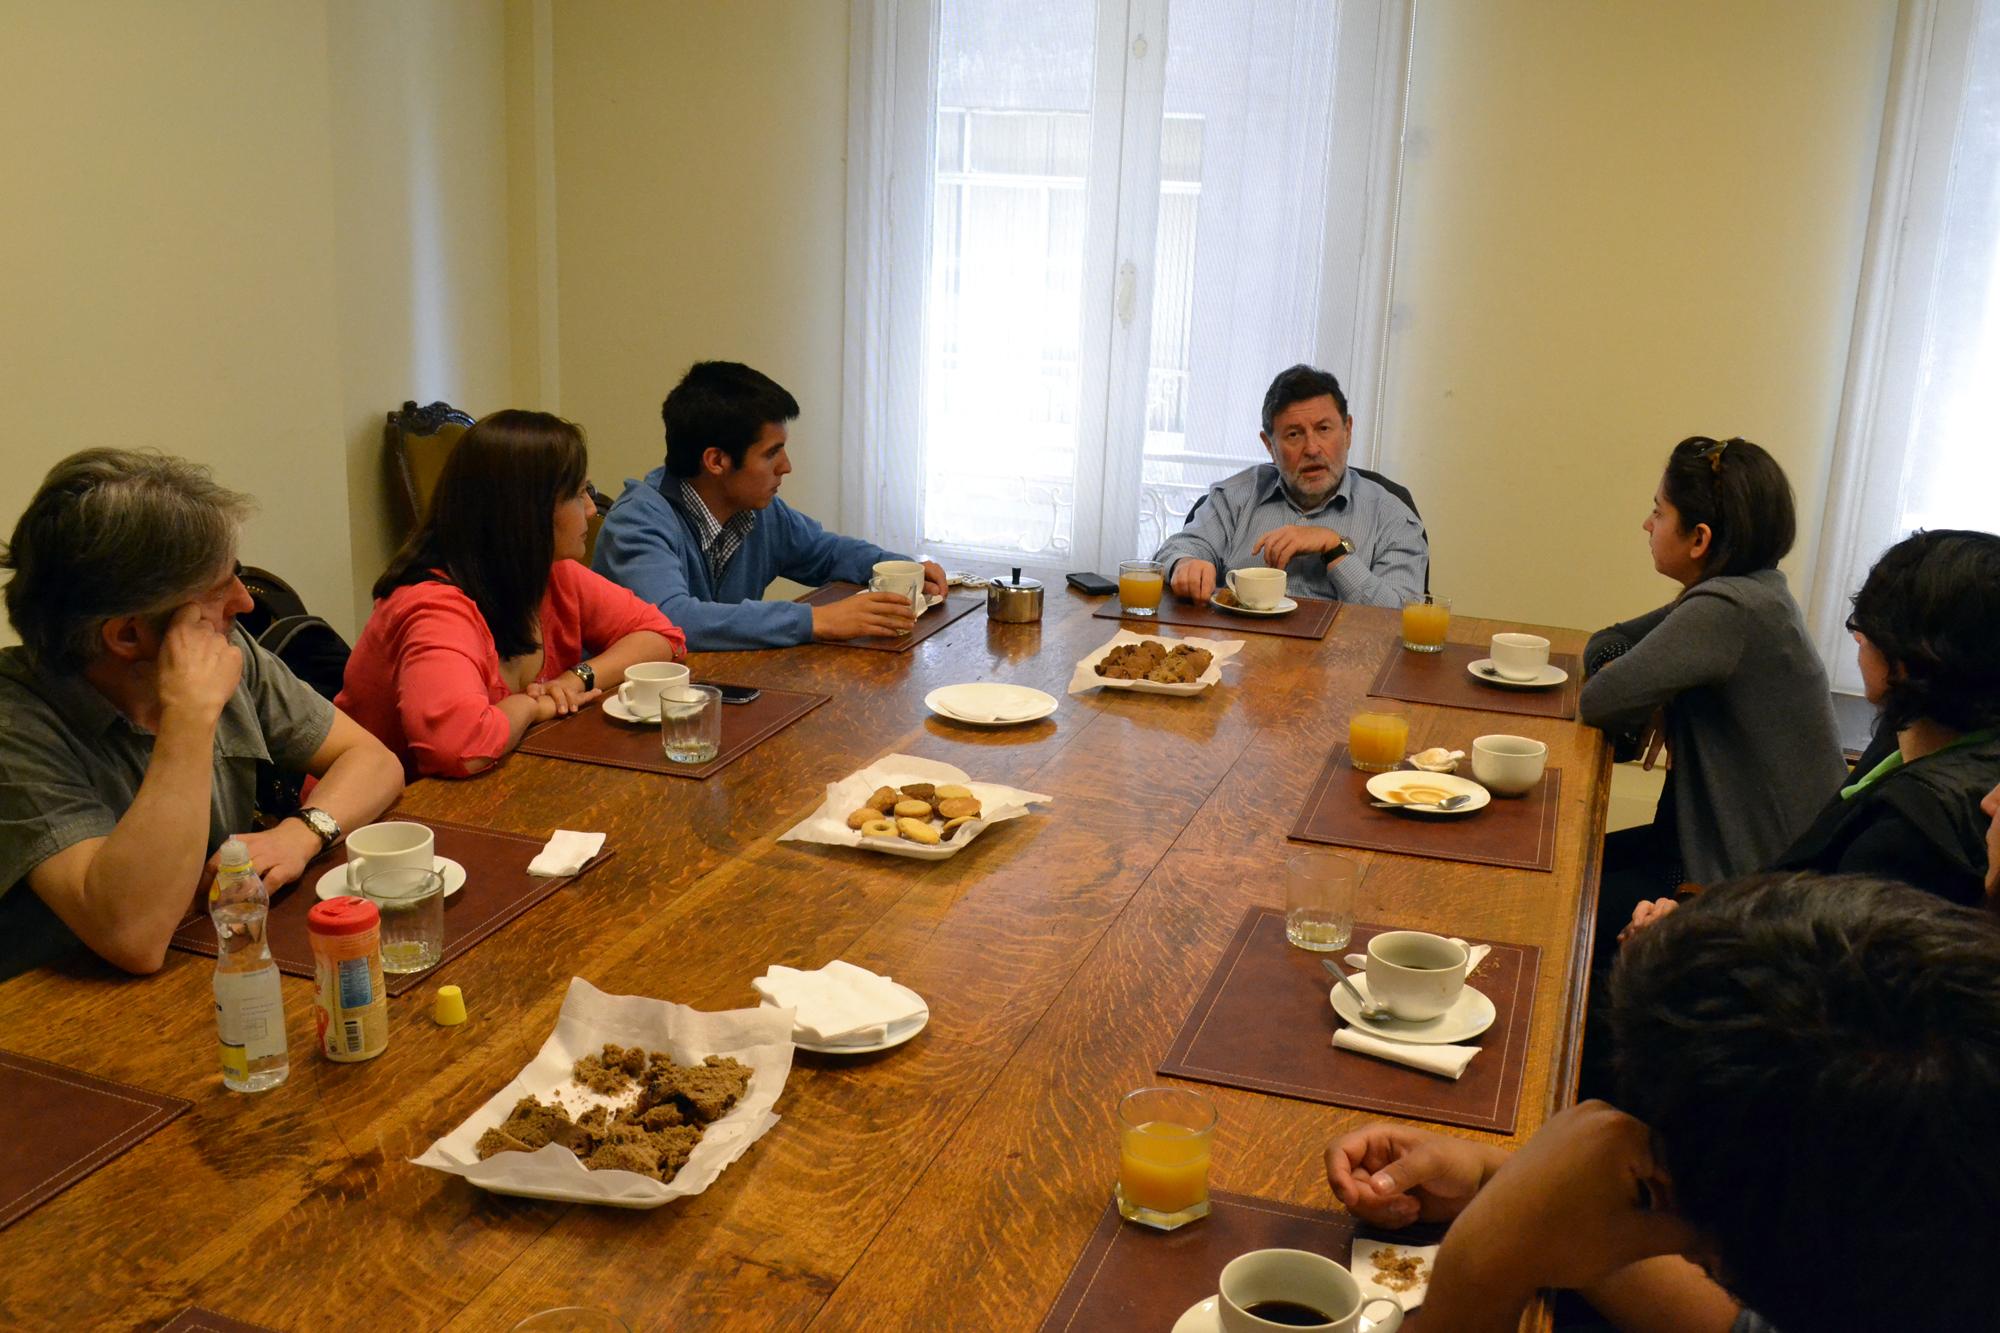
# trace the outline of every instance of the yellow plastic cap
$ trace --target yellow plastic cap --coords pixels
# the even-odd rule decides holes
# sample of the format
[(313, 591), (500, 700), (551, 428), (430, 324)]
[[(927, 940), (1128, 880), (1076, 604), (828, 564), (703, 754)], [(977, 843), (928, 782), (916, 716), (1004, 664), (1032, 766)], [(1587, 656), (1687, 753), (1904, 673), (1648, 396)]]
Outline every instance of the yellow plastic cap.
[(446, 985), (439, 988), (434, 1004), (433, 1020), (441, 1026), (452, 1026), (464, 1023), (468, 1017), (461, 989), (455, 985)]

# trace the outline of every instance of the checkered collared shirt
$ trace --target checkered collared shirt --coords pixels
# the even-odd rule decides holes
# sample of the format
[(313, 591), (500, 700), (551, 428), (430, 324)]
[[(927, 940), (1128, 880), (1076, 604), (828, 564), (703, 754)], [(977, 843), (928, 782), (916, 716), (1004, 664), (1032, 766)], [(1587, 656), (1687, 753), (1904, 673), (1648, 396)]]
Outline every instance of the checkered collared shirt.
[(713, 583), (719, 586), (724, 571), (740, 549), (759, 518), (756, 510), (741, 510), (724, 523), (718, 523), (699, 493), (686, 478), (678, 480), (683, 509), (697, 526), (699, 540)]

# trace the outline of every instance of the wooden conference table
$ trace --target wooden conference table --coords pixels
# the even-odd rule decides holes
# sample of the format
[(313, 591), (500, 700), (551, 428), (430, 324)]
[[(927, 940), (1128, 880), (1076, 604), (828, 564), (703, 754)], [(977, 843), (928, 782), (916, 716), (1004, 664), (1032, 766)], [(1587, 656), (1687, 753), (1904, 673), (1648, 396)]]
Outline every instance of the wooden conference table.
[[(1075, 663), (1116, 628), (1068, 589), (1051, 591), (1042, 624), (999, 625), (975, 611), (903, 655), (829, 646), (694, 658), (695, 675), (833, 693), (833, 700), (705, 782), (520, 755), (478, 781), (416, 783), (400, 809), (542, 837), (557, 827), (607, 831), (614, 858), (436, 974), (464, 989), (472, 1019), (457, 1029), (431, 1023), (429, 983), (392, 1002), (389, 1050), (363, 1066), (328, 1063), (312, 1044), (308, 982), (286, 978), (292, 1077), (256, 1097), (224, 1092), (216, 1073), (209, 959), (175, 951), (155, 978), (127, 981), (87, 962), (0, 984), (0, 1046), (195, 1101), (195, 1109), (0, 1233), (0, 1325), (12, 1328), (155, 1328), (191, 1304), (275, 1328), (505, 1329), (531, 1312), (574, 1303), (613, 1309), (635, 1328), (1035, 1329), (1107, 1203), (1115, 1172), (1114, 1104), (1123, 1091), (1146, 1084), (1249, 906), (1281, 903), (1287, 829), (1397, 632), (1394, 613), (1348, 607), (1322, 642), (1250, 634), (1223, 687), (1196, 699), (1064, 690)], [(773, 962), (811, 968), (838, 956), (893, 976), (927, 996), (934, 1017), (916, 1041), (877, 1056), (837, 1060), (800, 1051), (777, 1109), (783, 1120), (703, 1194), (646, 1213), (505, 1198), (407, 1162), (519, 1072), (551, 1031), (569, 978), (718, 1011), (755, 1004), (749, 982)], [(1490, 730), (1546, 739), (1565, 776), (1554, 874), (1364, 852), (1360, 918), (1539, 945), (1543, 951), (1516, 1141), (1570, 1100), (1609, 768), (1601, 734), (1578, 724), (1410, 705), (1413, 749)], [(773, 840), (820, 801), (825, 784), (894, 751), (950, 761), (978, 778), (1054, 795), (1054, 805), (990, 831), (965, 854), (935, 864)], [(1219, 1107), (1213, 1187), (1331, 1208), (1319, 1147), (1369, 1114), (1208, 1086)], [(1050, 720), (986, 731), (940, 723), (921, 704), (932, 687), (988, 678), (1034, 685), (1064, 700)], [(1452, 639), (1478, 643), (1505, 624), (1457, 618)], [(1581, 635), (1551, 630), (1557, 651), (1577, 651)]]

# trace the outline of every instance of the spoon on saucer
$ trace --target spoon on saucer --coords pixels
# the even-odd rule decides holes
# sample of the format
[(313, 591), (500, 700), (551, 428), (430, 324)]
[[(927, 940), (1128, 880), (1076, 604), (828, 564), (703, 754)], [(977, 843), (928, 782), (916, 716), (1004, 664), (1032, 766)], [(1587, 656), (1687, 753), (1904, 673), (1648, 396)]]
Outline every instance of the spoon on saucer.
[(1471, 801), (1473, 797), (1471, 793), (1460, 793), (1447, 797), (1443, 801), (1432, 803), (1380, 801), (1371, 802), (1375, 807), (1387, 809), (1430, 810), (1444, 812), (1454, 811)]
[(1374, 1022), (1389, 1018), (1391, 1014), (1388, 1005), (1369, 1000), (1354, 984), (1352, 980), (1332, 959), (1322, 959), (1322, 965), (1353, 997), (1360, 1009), (1361, 1017), (1367, 1021)]

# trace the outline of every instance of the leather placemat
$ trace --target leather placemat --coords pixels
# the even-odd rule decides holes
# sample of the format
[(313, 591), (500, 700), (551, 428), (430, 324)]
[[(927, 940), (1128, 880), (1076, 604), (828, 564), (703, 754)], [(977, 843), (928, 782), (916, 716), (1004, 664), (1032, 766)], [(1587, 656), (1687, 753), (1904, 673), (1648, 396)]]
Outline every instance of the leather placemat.
[[(1040, 1328), (1040, 1333), (1102, 1333), (1106, 1331), (1147, 1330), (1166, 1333), (1186, 1310), (1216, 1293), (1222, 1268), (1242, 1253), (1265, 1248), (1297, 1249), (1325, 1255), (1350, 1266), (1357, 1221), (1345, 1212), (1316, 1210), (1262, 1198), (1212, 1191), (1210, 1216), (1166, 1233), (1122, 1220), (1114, 1199), (1100, 1219)], [(1416, 1244), (1436, 1244), (1438, 1229), (1427, 1227), (1381, 1237)], [(1405, 1315), (1403, 1330), (1421, 1330), (1420, 1310)]]
[[(958, 590), (948, 590), (945, 600), (919, 616), (915, 627), (910, 633), (897, 637), (865, 637), (828, 641), (824, 646), (861, 648), (897, 652), (903, 652), (976, 609), (982, 604), (981, 598)], [(859, 584), (835, 581), (801, 596), (795, 600), (813, 606), (822, 606), (838, 601), (864, 590)]]
[(159, 1333), (273, 1333), (265, 1327), (230, 1318), (199, 1307), (191, 1307), (160, 1328)]
[(1164, 594), (1154, 617), (1128, 616), (1115, 596), (1092, 612), (1094, 618), (1121, 620), (1129, 627), (1147, 624), (1164, 624), (1237, 633), (1254, 633), (1317, 640), (1324, 639), (1339, 613), (1342, 603), (1310, 597), (1297, 597), (1298, 610), (1285, 615), (1272, 617), (1235, 614), (1214, 608), (1206, 602), (1186, 601), (1169, 592)]
[[(466, 885), (446, 900), (443, 956), (439, 964), (423, 972), (385, 975), (386, 990), (391, 997), (403, 994), (514, 919), (609, 858), (611, 851), (603, 851), (575, 875), (558, 877), (531, 876), (526, 869), (546, 840), (413, 816), (393, 816), (400, 821), (418, 823), (434, 830), (436, 855), (457, 861), (466, 869)], [(310, 979), (315, 975), (306, 916), (319, 899), (313, 888), (322, 876), (345, 861), (345, 847), (335, 847), (310, 864), (298, 882), (281, 889), (267, 920), (267, 939), (281, 973)], [(209, 957), (216, 957), (217, 947), (206, 903), (206, 879), (171, 942), (174, 947)]]
[(1407, 651), (1398, 640), (1391, 648), (1369, 689), (1369, 695), (1448, 707), (1569, 720), (1576, 718), (1582, 671), (1576, 654), (1551, 654), (1550, 663), (1569, 673), (1562, 687), (1529, 691), (1482, 682), (1469, 669), (1471, 663), (1489, 656), (1487, 647), (1447, 642), (1439, 653)]
[(715, 758), (699, 766), (674, 763), (663, 755), (660, 724), (623, 723), (609, 716), (600, 705), (538, 727), (518, 747), (522, 753), (699, 779), (713, 775), (770, 737), (828, 701), (828, 695), (765, 688), (747, 704), (721, 704), (720, 748)]
[(1364, 785), (1371, 775), (1351, 768), (1346, 745), (1338, 745), (1309, 791), (1289, 838), (1296, 840), (1440, 859), (1549, 872), (1553, 870), (1561, 789), (1561, 769), (1550, 766), (1535, 788), (1522, 797), (1494, 796), (1487, 806), (1469, 814), (1442, 816), (1407, 814), (1375, 807)]
[[(1297, 948), (1286, 942), (1284, 913), (1274, 908), (1251, 908), (1157, 1071), (1164, 1075), (1503, 1134), (1514, 1131), (1529, 1037), (1528, 1027), (1541, 953), (1537, 947), (1474, 939), (1493, 948), (1467, 983), (1493, 1001), (1498, 1015), (1487, 1031), (1462, 1043), (1482, 1047), (1458, 1081), (1331, 1046), (1332, 1036), (1341, 1023), (1328, 998), (1333, 983), (1320, 962), (1331, 955)], [(1357, 924), (1350, 945), (1338, 953), (1363, 952), (1373, 934), (1396, 927)]]
[(189, 1100), (155, 1093), (12, 1052), (0, 1051), (0, 1138), (9, 1148), (0, 1158), (0, 1228), (7, 1225), (74, 1184), (191, 1108)]

